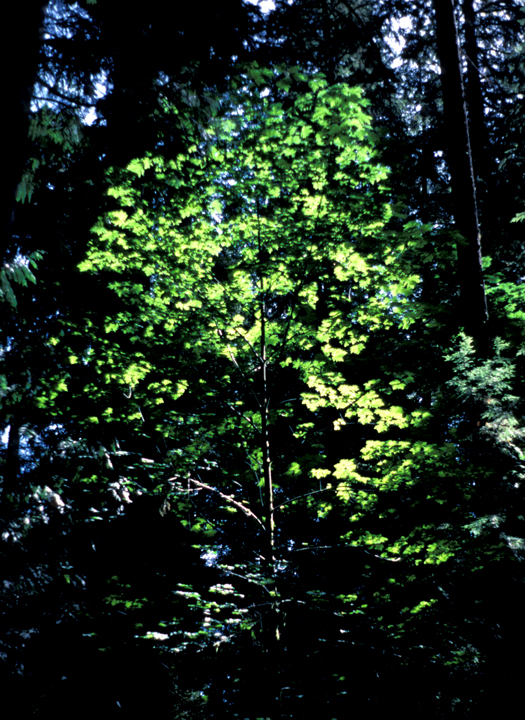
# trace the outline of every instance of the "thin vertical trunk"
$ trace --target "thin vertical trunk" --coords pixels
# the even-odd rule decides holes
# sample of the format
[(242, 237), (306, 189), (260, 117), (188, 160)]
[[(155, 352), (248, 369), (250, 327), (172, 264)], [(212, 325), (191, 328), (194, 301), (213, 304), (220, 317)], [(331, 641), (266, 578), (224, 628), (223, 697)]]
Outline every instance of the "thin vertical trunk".
[[(266, 539), (264, 553), (265, 561), (268, 567), (272, 567), (274, 560), (274, 530), (273, 484), (268, 419), (269, 403), (268, 374), (266, 350), (266, 312), (264, 271), (261, 269), (260, 280), (260, 291), (261, 295), (260, 306), (261, 319), (260, 324), (261, 335), (260, 346), (260, 355), (262, 367), (262, 380), (260, 409), (261, 419), (261, 446), (263, 461), (264, 492)], [(259, 237), (259, 257), (261, 257), (261, 243)]]
[(271, 461), (268, 425), (268, 418), (269, 402), (267, 370), (265, 336), (266, 312), (264, 298), (261, 303), (261, 348), (262, 370), (262, 392), (261, 415), (261, 426), (263, 458), (264, 468), (263, 466), (265, 489), (264, 495), (267, 537), (266, 558), (268, 564), (273, 564), (274, 546), (274, 519), (273, 496), (273, 485)]
[(453, 209), (455, 224), (465, 241), (458, 244), (458, 272), (460, 292), (460, 323), (469, 335), (480, 341), (484, 336), (488, 315), (482, 268), (481, 241), (477, 208), (476, 187), (462, 74), (458, 34), (455, 20), (453, 0), (434, 0), (437, 48), (440, 62), (443, 99), (444, 127), (446, 139), (448, 161), (451, 178)]
[(267, 656), (266, 683), (269, 710), (272, 720), (277, 720), (281, 717), (280, 706), (281, 671), (280, 614), (279, 599), (275, 573), (274, 539), (275, 535), (273, 484), (270, 440), (269, 433), (269, 420), (268, 416), (270, 399), (268, 377), (266, 338), (266, 289), (263, 263), (266, 255), (263, 251), (259, 227), (258, 250), (260, 266), (260, 355), (262, 367), (262, 379), (260, 408), (261, 420), (261, 445), (263, 460), (264, 485), (265, 543), (263, 555), (268, 577), (273, 579), (272, 590), (273, 602), (264, 619), (264, 645)]

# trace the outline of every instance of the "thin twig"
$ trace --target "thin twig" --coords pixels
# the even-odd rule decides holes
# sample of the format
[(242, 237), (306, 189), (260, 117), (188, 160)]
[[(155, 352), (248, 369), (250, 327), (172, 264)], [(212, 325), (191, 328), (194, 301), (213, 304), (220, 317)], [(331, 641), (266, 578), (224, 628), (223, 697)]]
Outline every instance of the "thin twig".
[(290, 499), (285, 501), (274, 507), (274, 511), (290, 503), (308, 496), (327, 491), (331, 491), (335, 488), (325, 488), (320, 490), (310, 492)]
[[(258, 524), (265, 528), (263, 522), (251, 510), (240, 503), (230, 496), (223, 493), (218, 489), (204, 483), (193, 478), (188, 478), (188, 483), (215, 493), (249, 517), (253, 518)], [(179, 478), (175, 477), (168, 480), (169, 481), (174, 481)]]

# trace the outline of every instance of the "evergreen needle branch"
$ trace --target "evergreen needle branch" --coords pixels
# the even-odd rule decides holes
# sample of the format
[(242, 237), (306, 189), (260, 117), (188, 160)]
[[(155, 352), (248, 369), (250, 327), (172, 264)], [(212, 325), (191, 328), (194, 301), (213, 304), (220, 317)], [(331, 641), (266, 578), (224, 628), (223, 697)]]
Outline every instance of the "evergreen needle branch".
[[(63, 99), (59, 97), (54, 97), (35, 95), (32, 100), (38, 101), (47, 102), (64, 106), (68, 108), (73, 104), (78, 105), (76, 106), (87, 108), (91, 107), (95, 103), (88, 104), (66, 96), (65, 95)], [(54, 94), (58, 94), (56, 93), (53, 91)]]
[[(93, 101), (87, 102), (67, 95), (56, 88), (56, 86), (50, 84), (44, 81), (39, 80), (39, 85), (46, 88), (51, 93), (58, 98), (67, 103), (71, 103), (81, 107), (89, 108), (95, 104)], [(34, 99), (46, 100), (48, 101), (51, 99), (48, 97), (39, 97)]]

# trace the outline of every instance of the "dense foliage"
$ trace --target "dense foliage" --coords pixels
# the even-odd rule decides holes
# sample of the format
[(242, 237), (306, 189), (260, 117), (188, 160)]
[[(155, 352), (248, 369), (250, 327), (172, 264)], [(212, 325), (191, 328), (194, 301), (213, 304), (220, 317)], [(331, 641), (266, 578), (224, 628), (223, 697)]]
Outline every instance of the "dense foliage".
[[(0, 677), (17, 693), (23, 716), (118, 716), (127, 711), (176, 718), (245, 717), (364, 718), (402, 706), (405, 717), (468, 716), (512, 707), (519, 690), (525, 550), (523, 388), (524, 379), (523, 190), (519, 150), (522, 108), (505, 111), (509, 98), (524, 99), (522, 9), (515, 3), (449, 3), (468, 62), (458, 56), (457, 88), (448, 86), (447, 26), (434, 2), (280, 2), (266, 17), (250, 4), (234, 1), (205, 4), (217, 23), (230, 22), (224, 38), (198, 32), (198, 17), (180, 19), (176, 52), (162, 12), (148, 8), (137, 19), (101, 3), (49, 3), (29, 129), (29, 151), (0, 274), (3, 319), (0, 340), (2, 460)], [(469, 114), (455, 113), (454, 92), (465, 95)], [(450, 157), (457, 151), (467, 160), (462, 170)]]

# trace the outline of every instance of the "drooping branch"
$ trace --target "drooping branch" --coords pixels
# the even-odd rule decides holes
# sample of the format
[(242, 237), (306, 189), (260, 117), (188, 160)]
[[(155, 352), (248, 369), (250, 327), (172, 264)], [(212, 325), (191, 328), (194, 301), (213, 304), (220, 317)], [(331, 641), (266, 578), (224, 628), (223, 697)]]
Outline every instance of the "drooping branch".
[(9, 34), (9, 42), (4, 43), (4, 67), (10, 67), (4, 78), (4, 95), (9, 112), (5, 112), (4, 138), (8, 141), (4, 143), (3, 172), (5, 187), (2, 193), (1, 222), (3, 247), (7, 248), (13, 220), (17, 187), (22, 177), (29, 144), (28, 136), (30, 107), (38, 68), (38, 58), (43, 36), (42, 28), (47, 3), (41, 0), (33, 0), (23, 3), (7, 3), (3, 9), (3, 23)]

